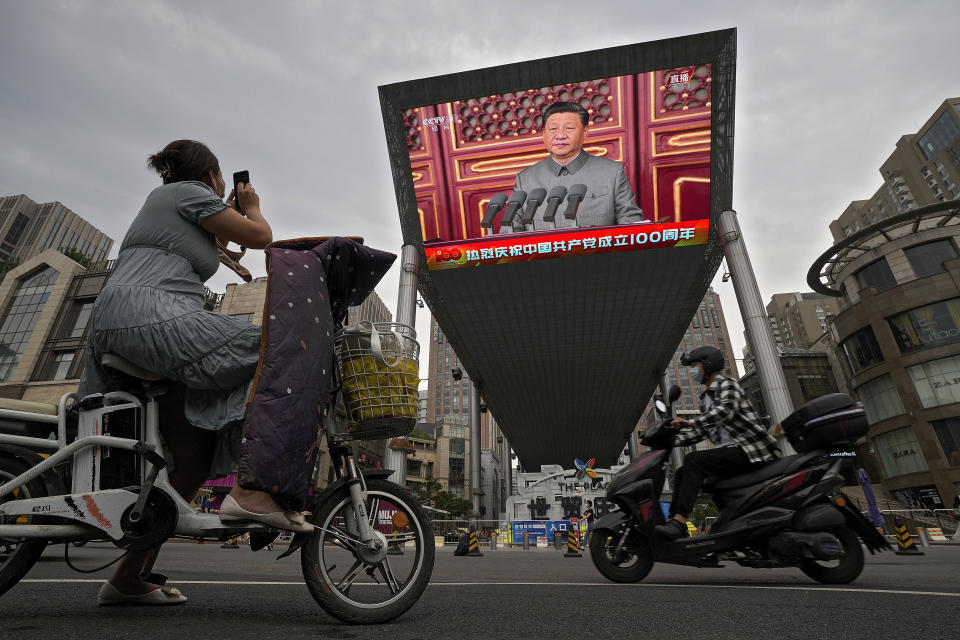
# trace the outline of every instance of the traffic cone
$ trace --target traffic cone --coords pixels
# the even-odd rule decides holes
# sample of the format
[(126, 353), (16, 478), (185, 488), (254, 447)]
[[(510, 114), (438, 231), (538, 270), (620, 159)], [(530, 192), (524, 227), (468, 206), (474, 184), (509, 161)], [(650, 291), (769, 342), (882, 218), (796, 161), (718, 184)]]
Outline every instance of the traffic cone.
[(582, 555), (579, 551), (578, 531), (574, 530), (567, 530), (567, 548), (563, 557), (582, 557)]
[(902, 522), (899, 516), (894, 516), (894, 527), (896, 534), (898, 544), (898, 548), (895, 553), (897, 555), (924, 555), (924, 552), (917, 547), (907, 528)]
[(392, 531), (392, 540), (388, 544), (388, 548), (387, 555), (403, 555), (404, 553), (399, 542), (396, 541), (396, 536), (403, 533), (395, 528)]
[(479, 549), (479, 544), (476, 531), (472, 530), (469, 534), (468, 551), (467, 556), (479, 557), (483, 556)]

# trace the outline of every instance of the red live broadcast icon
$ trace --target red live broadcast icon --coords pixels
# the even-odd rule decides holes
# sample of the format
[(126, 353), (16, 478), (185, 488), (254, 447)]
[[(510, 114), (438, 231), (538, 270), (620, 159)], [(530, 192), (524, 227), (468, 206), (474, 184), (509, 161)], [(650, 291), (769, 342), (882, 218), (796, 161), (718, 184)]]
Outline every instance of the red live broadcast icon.
[(437, 250), (435, 254), (437, 263), (440, 263), (450, 261), (458, 261), (462, 256), (462, 251), (458, 248)]

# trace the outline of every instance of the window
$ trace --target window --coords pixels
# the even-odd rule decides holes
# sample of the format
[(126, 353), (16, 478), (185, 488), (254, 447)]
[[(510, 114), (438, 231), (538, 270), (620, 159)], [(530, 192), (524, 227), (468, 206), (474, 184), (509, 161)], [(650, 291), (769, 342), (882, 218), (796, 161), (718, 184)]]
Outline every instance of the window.
[(864, 407), (869, 423), (874, 424), (890, 417), (903, 414), (905, 411), (895, 385), (889, 375), (884, 375), (862, 385), (856, 389), (857, 394)]
[[(919, 148), (925, 158), (929, 160), (941, 150), (949, 146), (954, 139), (960, 136), (960, 125), (957, 121), (957, 117), (947, 110), (935, 121), (924, 135), (917, 142)], [(960, 113), (960, 105), (954, 105), (956, 111)]]
[(29, 218), (21, 213), (17, 213), (17, 216), (11, 225), (3, 241), (12, 245), (16, 245), (20, 239), (29, 221)]
[(95, 302), (88, 302), (82, 304), (68, 336), (72, 338), (78, 338), (83, 337)]
[(921, 278), (945, 271), (943, 262), (957, 257), (956, 249), (949, 239), (943, 239), (907, 248), (904, 252), (914, 270), (916, 277)]
[(48, 267), (23, 279), (18, 286), (0, 324), (0, 382), (9, 380), (20, 359), (21, 355), (51, 291), (58, 274), (53, 268)]
[(931, 421), (931, 424), (936, 434), (942, 449), (945, 458), (949, 466), (954, 467), (960, 467), (960, 418), (955, 417), (942, 420)]
[(868, 326), (853, 334), (845, 340), (841, 344), (851, 371), (854, 375), (867, 368), (883, 362), (883, 357), (871, 327)]
[(74, 358), (74, 352), (68, 352), (66, 353), (57, 353), (53, 359), (53, 370), (50, 379), (55, 380), (64, 380), (68, 378), (68, 373)]
[(879, 292), (895, 287), (897, 283), (889, 266), (885, 258), (874, 262), (855, 273), (861, 290), (869, 287), (873, 287)]
[(960, 340), (960, 298), (930, 304), (889, 317), (887, 322), (902, 353), (951, 343)]
[(928, 470), (928, 465), (922, 455), (920, 447), (912, 427), (906, 427), (882, 434), (874, 438), (875, 449), (879, 452), (887, 477), (891, 477)]
[(928, 408), (960, 402), (960, 356), (953, 356), (922, 363), (908, 368), (916, 393), (924, 408)]

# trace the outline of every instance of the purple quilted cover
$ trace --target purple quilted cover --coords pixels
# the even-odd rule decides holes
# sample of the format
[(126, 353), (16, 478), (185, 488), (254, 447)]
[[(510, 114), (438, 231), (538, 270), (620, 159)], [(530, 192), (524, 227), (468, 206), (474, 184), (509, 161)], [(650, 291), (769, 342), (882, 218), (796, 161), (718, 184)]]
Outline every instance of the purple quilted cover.
[(328, 403), (333, 361), (333, 337), (336, 324), (343, 321), (348, 306), (360, 304), (392, 265), (396, 255), (367, 247), (350, 239), (337, 237), (329, 239), (300, 239), (274, 242), (267, 249), (268, 288), (264, 314), (260, 363), (246, 408), (243, 429), (243, 440), (238, 473), (241, 487), (271, 493), (276, 501), (286, 509), (302, 510), (306, 503), (310, 479), (322, 434), (322, 419)]

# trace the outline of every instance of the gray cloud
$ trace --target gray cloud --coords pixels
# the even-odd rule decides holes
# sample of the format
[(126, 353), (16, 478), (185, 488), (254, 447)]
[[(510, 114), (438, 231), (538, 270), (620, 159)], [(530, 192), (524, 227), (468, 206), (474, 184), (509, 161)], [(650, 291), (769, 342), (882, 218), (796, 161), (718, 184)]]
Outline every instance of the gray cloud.
[[(811, 261), (831, 244), (827, 225), (852, 200), (868, 197), (880, 184), (878, 169), (902, 134), (915, 131), (943, 99), (957, 94), (958, 78), (954, 48), (960, 9), (955, 3), (911, 2), (720, 3), (696, 1), (661, 9), (629, 1), (588, 3), (558, 0), (536, 11), (514, 2), (282, 2), (6, 2), (0, 3), (0, 134), (0, 195), (23, 193), (38, 201), (59, 200), (118, 240), (157, 179), (145, 170), (145, 157), (176, 137), (205, 140), (219, 156), (225, 172), (249, 168), (277, 237), (360, 233), (377, 247), (399, 250), (400, 235), (376, 86), (410, 79), (733, 26), (738, 27), (738, 68), (734, 200), (763, 295), (806, 288), (804, 277)], [(738, 349), (742, 343), (732, 287), (717, 280)], [(396, 304), (396, 266), (378, 290), (389, 306)], [(232, 278), (222, 272), (208, 284), (219, 290)], [(262, 273), (262, 259), (253, 258), (251, 268)], [(425, 335), (426, 313), (417, 322)]]

